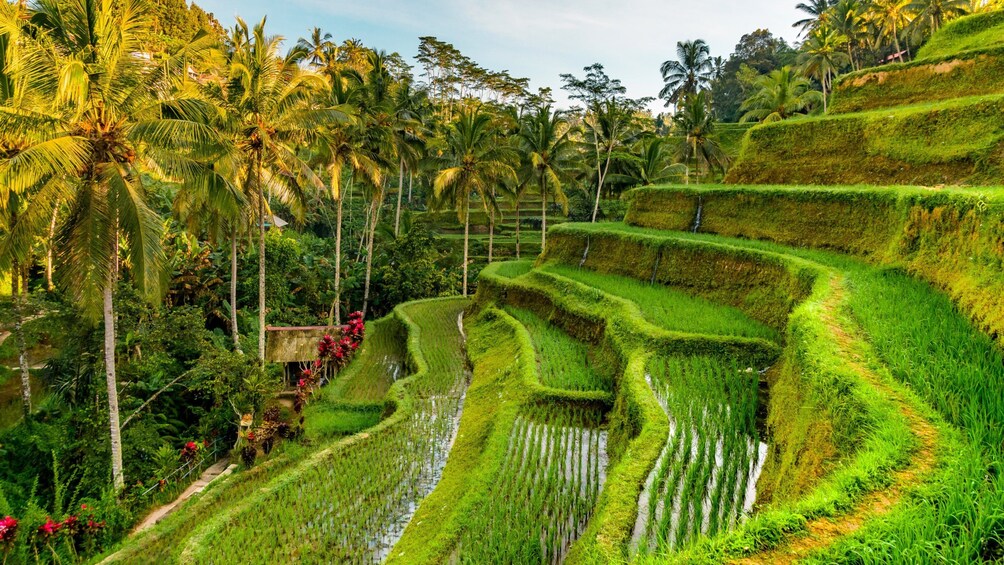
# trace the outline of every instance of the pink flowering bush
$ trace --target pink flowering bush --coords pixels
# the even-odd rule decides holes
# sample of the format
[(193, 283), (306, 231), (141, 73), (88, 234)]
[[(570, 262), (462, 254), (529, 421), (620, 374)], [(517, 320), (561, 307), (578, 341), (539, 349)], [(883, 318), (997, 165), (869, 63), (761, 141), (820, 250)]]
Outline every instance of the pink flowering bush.
[(0, 546), (2, 546), (5, 552), (9, 550), (13, 543), (17, 533), (18, 524), (18, 520), (10, 516), (5, 516), (0, 522)]
[(349, 315), (347, 323), (343, 328), (341, 337), (337, 340), (329, 334), (324, 335), (319, 341), (317, 347), (317, 358), (312, 364), (311, 368), (303, 370), (297, 386), (297, 392), (294, 402), (294, 410), (300, 414), (315, 390), (321, 384), (320, 378), (326, 367), (331, 366), (337, 371), (347, 365), (363, 341), (365, 332), (365, 326), (362, 312), (357, 311)]

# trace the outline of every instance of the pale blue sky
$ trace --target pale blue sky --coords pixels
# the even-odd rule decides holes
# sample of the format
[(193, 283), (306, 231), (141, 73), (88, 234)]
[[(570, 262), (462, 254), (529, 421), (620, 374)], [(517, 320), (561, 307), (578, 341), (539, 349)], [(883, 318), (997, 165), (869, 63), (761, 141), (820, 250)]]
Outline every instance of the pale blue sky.
[[(202, 0), (197, 2), (206, 10), (214, 13), (224, 26), (231, 26), (236, 14), (255, 22), (267, 13), (271, 32), (286, 36), (288, 45), (316, 25), (329, 32), (339, 41), (351, 37), (361, 39), (366, 45), (402, 54), (413, 65), (419, 36), (430, 35), (451, 43), (482, 66), (495, 70), (508, 69), (512, 75), (530, 77), (532, 87), (552, 86), (558, 101), (563, 102), (559, 74), (569, 72), (581, 75), (582, 67), (600, 61), (612, 77), (621, 79), (631, 97), (656, 96), (661, 86), (660, 63), (675, 56), (676, 41), (703, 38), (710, 44), (713, 55), (727, 56), (743, 34), (764, 27), (792, 42), (797, 38), (791, 23), (799, 19), (794, 0), (531, 0), (438, 0), (430, 1), (396, 0), (347, 1), (343, 0)], [(653, 110), (661, 109), (661, 102), (654, 103)]]

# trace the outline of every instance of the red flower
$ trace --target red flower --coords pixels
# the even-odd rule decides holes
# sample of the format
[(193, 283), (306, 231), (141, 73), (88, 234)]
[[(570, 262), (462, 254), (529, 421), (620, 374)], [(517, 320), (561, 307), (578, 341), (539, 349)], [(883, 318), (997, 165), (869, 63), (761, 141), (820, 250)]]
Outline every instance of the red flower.
[(87, 510), (88, 508), (89, 507), (85, 504), (81, 504), (81, 510)]
[(62, 528), (62, 523), (53, 521), (51, 517), (47, 517), (47, 521), (43, 525), (39, 526), (38, 531), (41, 535), (47, 537), (55, 535)]
[(97, 522), (92, 519), (88, 519), (87, 526), (88, 533), (93, 535), (105, 527), (105, 522), (103, 521)]
[(5, 516), (0, 522), (0, 543), (5, 544), (11, 543), (15, 537), (18, 525), (18, 520), (10, 516)]
[(249, 441), (254, 441), (255, 437), (255, 433), (252, 431), (250, 431), (247, 436)]
[(198, 446), (194, 441), (190, 441), (186, 443), (186, 449), (191, 450), (198, 450)]
[(312, 374), (311, 370), (309, 369), (305, 369), (302, 371), (302, 375), (305, 377), (309, 378)]
[(74, 536), (79, 530), (79, 521), (78, 517), (74, 515), (70, 515), (64, 519), (64, 521), (60, 524), (60, 528), (66, 530), (69, 535)]

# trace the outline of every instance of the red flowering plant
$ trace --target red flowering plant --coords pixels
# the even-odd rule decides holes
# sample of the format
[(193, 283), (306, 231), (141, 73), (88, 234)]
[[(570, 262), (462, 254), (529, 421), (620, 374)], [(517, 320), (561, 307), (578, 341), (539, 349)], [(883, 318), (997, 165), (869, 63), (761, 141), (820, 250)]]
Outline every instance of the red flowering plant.
[(18, 528), (18, 520), (10, 516), (6, 516), (2, 519), (0, 519), (0, 545), (6, 553), (12, 547)]
[(47, 543), (58, 534), (62, 527), (62, 522), (55, 522), (51, 517), (47, 517), (46, 522), (37, 528), (37, 532), (39, 539), (43, 542)]
[(365, 326), (362, 312), (357, 311), (350, 314), (338, 340), (329, 334), (325, 334), (317, 343), (317, 357), (310, 367), (303, 370), (297, 385), (297, 392), (294, 402), (294, 410), (300, 414), (318, 386), (322, 384), (321, 377), (325, 374), (328, 367), (332, 367), (336, 370), (343, 368), (351, 359), (363, 340), (365, 332)]
[(203, 449), (202, 445), (193, 441), (190, 441), (185, 444), (180, 453), (180, 458), (182, 462), (188, 463), (194, 461), (198, 456), (201, 449)]

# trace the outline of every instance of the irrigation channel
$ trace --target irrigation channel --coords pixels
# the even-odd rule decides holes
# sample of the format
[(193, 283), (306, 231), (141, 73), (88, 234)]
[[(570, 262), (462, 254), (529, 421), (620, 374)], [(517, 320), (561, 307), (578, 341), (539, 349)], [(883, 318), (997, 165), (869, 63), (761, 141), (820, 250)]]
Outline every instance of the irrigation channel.
[(198, 548), (200, 555), (187, 555), (203, 563), (315, 561), (350, 563), (377, 563), (383, 560), (401, 535), (424, 497), (438, 485), (458, 429), (466, 393), (472, 374), (466, 358), (461, 315), (466, 302), (454, 300), (410, 304), (403, 311), (417, 325), (421, 350), (429, 368), (407, 385), (416, 400), (410, 413), (400, 422), (366, 435), (304, 470), (296, 479), (270, 493), (254, 510), (231, 518), (222, 528), (218, 542)]
[(670, 426), (666, 443), (639, 499), (639, 512), (633, 532), (633, 545), (639, 553), (648, 554), (681, 548), (699, 536), (710, 536), (733, 527), (750, 513), (756, 499), (756, 484), (762, 470), (768, 447), (758, 431), (759, 371), (715, 358), (705, 357), (666, 358), (654, 357), (649, 363), (646, 379), (668, 417)]

